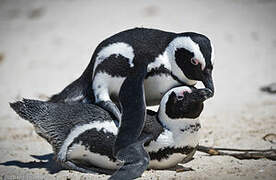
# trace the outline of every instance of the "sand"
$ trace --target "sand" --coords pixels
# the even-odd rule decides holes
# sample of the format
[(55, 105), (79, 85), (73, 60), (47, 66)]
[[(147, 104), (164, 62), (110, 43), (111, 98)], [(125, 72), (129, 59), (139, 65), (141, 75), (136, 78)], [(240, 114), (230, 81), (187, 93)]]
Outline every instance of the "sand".
[[(106, 1), (70, 0), (66, 1), (18, 0), (0, 0), (0, 170), (0, 179), (108, 179), (107, 175), (93, 175), (65, 170), (59, 171), (52, 161), (39, 160), (31, 155), (39, 156), (49, 159), (46, 155), (52, 152), (50, 145), (44, 140), (35, 134), (33, 127), (27, 122), (19, 118), (9, 107), (8, 103), (23, 98), (44, 99), (48, 96), (59, 91), (79, 76), (88, 63), (94, 49), (101, 40), (117, 32), (134, 27), (146, 27), (178, 32), (193, 31), (205, 34), (213, 41), (216, 57), (215, 61), (214, 78), (216, 90), (215, 97), (206, 102), (204, 111), (201, 116), (202, 125), (201, 144), (206, 145), (233, 148), (255, 148), (259, 149), (276, 148), (276, 145), (263, 140), (262, 137), (269, 133), (276, 133), (276, 95), (267, 94), (258, 90), (262, 86), (276, 81), (276, 20), (276, 1), (270, 0), (233, 0), (161, 1)], [(194, 160), (184, 166), (192, 167), (195, 171), (177, 173), (173, 170), (154, 170), (146, 171), (140, 179), (260, 179), (276, 179), (276, 162), (264, 159), (260, 160), (240, 160), (230, 157), (211, 157), (201, 153), (197, 153)]]

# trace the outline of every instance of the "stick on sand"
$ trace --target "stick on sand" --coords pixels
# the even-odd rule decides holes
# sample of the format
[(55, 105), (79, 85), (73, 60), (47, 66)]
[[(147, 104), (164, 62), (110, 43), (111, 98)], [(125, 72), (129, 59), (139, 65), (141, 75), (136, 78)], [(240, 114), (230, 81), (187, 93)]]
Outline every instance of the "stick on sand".
[[(241, 160), (248, 159), (260, 159), (264, 158), (269, 159), (275, 161), (276, 159), (276, 149), (266, 149), (262, 150), (250, 149), (241, 149), (223, 148), (218, 148), (202, 146), (198, 146), (197, 151), (203, 152), (213, 156), (219, 156), (217, 155), (227, 156), (231, 156)], [(233, 152), (243, 152), (241, 153), (227, 153), (232, 151)], [(227, 152), (222, 152), (224, 151), (229, 151)]]

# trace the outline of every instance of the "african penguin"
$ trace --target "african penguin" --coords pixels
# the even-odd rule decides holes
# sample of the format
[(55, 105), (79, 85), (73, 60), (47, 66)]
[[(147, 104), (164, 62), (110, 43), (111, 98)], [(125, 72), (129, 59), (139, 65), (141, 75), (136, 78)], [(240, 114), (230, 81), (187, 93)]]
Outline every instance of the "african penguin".
[[(55, 103), (24, 99), (25, 100), (9, 104), (19, 116), (27, 120), (33, 124), (37, 133), (48, 141), (52, 146), (57, 160), (66, 168), (88, 173), (96, 172), (110, 174), (120, 167), (120, 163), (114, 157), (112, 151), (118, 132), (118, 128), (115, 124), (115, 118), (106, 111), (98, 106), (91, 104), (71, 104)], [(172, 167), (183, 161), (189, 161), (192, 157), (198, 144), (198, 132), (201, 126), (198, 118), (203, 108), (203, 101), (212, 96), (212, 92), (208, 89), (198, 89), (185, 86), (171, 89), (164, 96), (161, 101), (158, 112), (147, 111), (147, 116), (141, 136), (148, 138), (145, 142), (145, 150), (149, 155), (150, 159), (148, 168), (161, 169)]]
[[(114, 147), (114, 154), (118, 159), (129, 162), (124, 163), (129, 166), (122, 167), (122, 172), (117, 172), (117, 177), (131, 176), (135, 177), (138, 172), (142, 172), (146, 167), (148, 162), (145, 161), (147, 154), (145, 154), (145, 158), (137, 159), (136, 154), (130, 151), (145, 152), (142, 146), (143, 142), (139, 140), (143, 127), (146, 113), (146, 105), (155, 105), (159, 104), (162, 97), (171, 88), (183, 85), (193, 85), (198, 81), (202, 81), (206, 88), (209, 88), (214, 94), (214, 88), (212, 76), (214, 52), (213, 47), (209, 39), (204, 35), (192, 32), (176, 33), (163, 31), (155, 29), (139, 28), (135, 28), (120, 32), (104, 40), (98, 45), (93, 54), (89, 64), (79, 79), (70, 84), (60, 93), (52, 97), (49, 101), (56, 102), (75, 103), (73, 102), (95, 103), (112, 113), (118, 121), (119, 126), (119, 130)], [(134, 170), (135, 169), (140, 169), (140, 171)], [(128, 171), (127, 175), (124, 171)]]

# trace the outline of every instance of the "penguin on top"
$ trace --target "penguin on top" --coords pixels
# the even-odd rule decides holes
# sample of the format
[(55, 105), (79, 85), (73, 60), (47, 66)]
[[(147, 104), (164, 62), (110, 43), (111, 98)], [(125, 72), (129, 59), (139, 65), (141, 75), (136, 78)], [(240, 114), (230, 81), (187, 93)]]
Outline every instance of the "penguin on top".
[(192, 32), (176, 33), (163, 31), (155, 29), (139, 28), (135, 28), (120, 32), (104, 40), (98, 45), (93, 54), (89, 64), (81, 76), (59, 93), (51, 97), (49, 102), (53, 102), (74, 103), (78, 102), (89, 103), (95, 103), (112, 113), (118, 121), (119, 130), (114, 147), (114, 156), (125, 163), (117, 173), (122, 177), (135, 176), (139, 176), (137, 169), (146, 169), (149, 162), (141, 158), (137, 158), (137, 153), (144, 152), (143, 145), (143, 140), (139, 139), (145, 120), (146, 105), (158, 105), (165, 92), (175, 87), (183, 85), (195, 85), (197, 81), (201, 81), (205, 87), (210, 89), (214, 94), (214, 86), (212, 78), (214, 51), (210, 40), (204, 35)]
[[(113, 155), (112, 149), (114, 145), (118, 131), (116, 124), (116, 118), (110, 115), (110, 113), (96, 105), (79, 103), (71, 104), (44, 102), (35, 100), (22, 99), (24, 100), (9, 104), (20, 117), (27, 120), (33, 124), (37, 133), (52, 145), (56, 160), (65, 168), (87, 173), (100, 173), (111, 174), (120, 168), (120, 162), (116, 161)], [(184, 163), (191, 160), (196, 150), (199, 140), (199, 131), (201, 127), (199, 117), (203, 109), (203, 102), (212, 96), (212, 92), (208, 88), (199, 89), (182, 86), (170, 90), (163, 96), (157, 113), (148, 109), (144, 127), (139, 138), (144, 139), (145, 144), (144, 146), (145, 150), (142, 155), (138, 154), (137, 158), (146, 158), (149, 163), (148, 169), (164, 169), (176, 166), (180, 162)], [(132, 176), (128, 176), (122, 179), (130, 179), (135, 178)]]

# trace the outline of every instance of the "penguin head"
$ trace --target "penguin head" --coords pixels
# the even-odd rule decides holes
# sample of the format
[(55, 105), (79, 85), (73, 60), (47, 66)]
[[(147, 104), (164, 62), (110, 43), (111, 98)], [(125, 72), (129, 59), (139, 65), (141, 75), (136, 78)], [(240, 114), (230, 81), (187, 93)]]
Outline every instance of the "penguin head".
[(183, 33), (173, 41), (172, 41), (174, 49), (175, 49), (174, 54), (174, 63), (176, 71), (176, 75), (180, 80), (184, 80), (185, 83), (192, 85), (197, 81), (202, 81), (205, 87), (210, 89), (214, 94), (214, 84), (212, 78), (213, 62), (214, 56), (214, 52), (213, 47), (210, 40), (206, 36), (199, 34), (190, 32), (188, 33)]
[(170, 119), (194, 119), (198, 117), (201, 113), (203, 109), (203, 102), (209, 98), (212, 97), (212, 92), (210, 89), (206, 88), (201, 89), (197, 89), (193, 87), (191, 87), (184, 86), (180, 87), (174, 88), (167, 92), (162, 99), (159, 111), (163, 111), (164, 115)]

